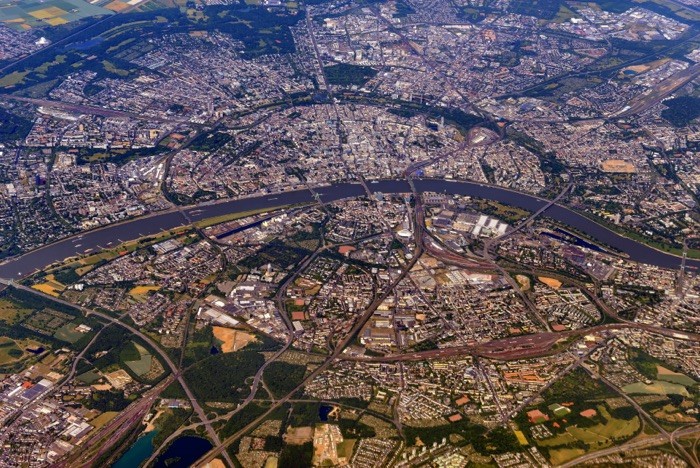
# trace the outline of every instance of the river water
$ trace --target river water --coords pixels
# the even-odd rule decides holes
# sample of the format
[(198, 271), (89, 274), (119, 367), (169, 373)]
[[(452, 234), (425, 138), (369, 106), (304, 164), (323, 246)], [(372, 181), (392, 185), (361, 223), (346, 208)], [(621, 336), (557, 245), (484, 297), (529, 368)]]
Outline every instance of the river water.
[[(185, 214), (179, 212), (160, 213), (88, 232), (78, 237), (67, 239), (28, 253), (0, 265), (0, 278), (17, 279), (65, 258), (114, 246), (121, 242), (148, 235), (152, 235), (197, 221), (211, 217), (290, 204), (314, 202), (314, 198), (308, 189), (216, 203), (207, 203), (182, 209)], [(591, 238), (622, 252), (635, 261), (666, 268), (679, 268), (682, 258), (655, 249), (639, 242), (624, 237), (563, 206), (554, 205), (543, 214), (586, 234)], [(471, 182), (430, 179), (420, 179), (415, 182), (417, 190), (465, 195), (488, 199), (534, 211), (545, 205), (548, 200), (502, 188)], [(345, 198), (362, 196), (365, 192), (359, 183), (339, 183), (315, 190), (325, 203)], [(368, 184), (373, 192), (394, 193), (408, 193), (410, 189), (406, 180), (385, 180)], [(688, 259), (685, 266), (695, 269), (700, 268), (700, 260)]]

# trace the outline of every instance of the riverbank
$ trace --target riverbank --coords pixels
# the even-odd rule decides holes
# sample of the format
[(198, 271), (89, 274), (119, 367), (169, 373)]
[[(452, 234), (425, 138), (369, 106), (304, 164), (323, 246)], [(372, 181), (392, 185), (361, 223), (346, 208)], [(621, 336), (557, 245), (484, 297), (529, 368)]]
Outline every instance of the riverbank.
[[(0, 277), (10, 279), (20, 279), (66, 258), (102, 250), (108, 246), (163, 232), (212, 218), (257, 210), (271, 209), (286, 204), (315, 203), (314, 196), (308, 189), (214, 203), (209, 202), (184, 208), (180, 211), (155, 214), (80, 234), (43, 247), (10, 260), (0, 266)], [(631, 260), (664, 268), (676, 269), (680, 267), (682, 258), (621, 235), (575, 211), (560, 205), (552, 205), (544, 215), (578, 230), (591, 238), (622, 252)], [(465, 195), (492, 200), (534, 212), (546, 205), (548, 200), (504, 188), (473, 182), (433, 179), (419, 179), (414, 182), (418, 191)], [(315, 189), (322, 201), (326, 203), (348, 198), (364, 196), (365, 192), (361, 184), (349, 182), (330, 185)], [(375, 193), (407, 193), (411, 191), (407, 180), (383, 180), (370, 182), (369, 187)], [(700, 260), (687, 258), (686, 263), (687, 268), (700, 269)]]

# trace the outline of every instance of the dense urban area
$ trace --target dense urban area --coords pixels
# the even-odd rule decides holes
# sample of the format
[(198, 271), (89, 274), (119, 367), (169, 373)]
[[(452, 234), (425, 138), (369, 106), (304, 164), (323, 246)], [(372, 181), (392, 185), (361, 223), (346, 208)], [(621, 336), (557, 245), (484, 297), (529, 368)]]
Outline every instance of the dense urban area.
[(0, 5), (0, 467), (358, 467), (700, 467), (700, 0), (1, 0)]

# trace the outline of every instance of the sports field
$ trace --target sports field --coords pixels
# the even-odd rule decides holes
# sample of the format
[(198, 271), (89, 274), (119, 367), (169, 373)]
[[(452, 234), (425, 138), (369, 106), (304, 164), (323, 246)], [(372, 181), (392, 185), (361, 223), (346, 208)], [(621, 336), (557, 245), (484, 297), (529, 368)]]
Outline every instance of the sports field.
[(77, 324), (73, 322), (70, 322), (57, 329), (54, 335), (55, 338), (71, 343), (74, 343), (84, 336), (84, 333), (76, 330)]
[(150, 371), (152, 364), (153, 357), (148, 352), (144, 347), (136, 343), (133, 343), (134, 347), (137, 351), (140, 357), (136, 360), (125, 361), (125, 363), (134, 373), (140, 377), (146, 374)]

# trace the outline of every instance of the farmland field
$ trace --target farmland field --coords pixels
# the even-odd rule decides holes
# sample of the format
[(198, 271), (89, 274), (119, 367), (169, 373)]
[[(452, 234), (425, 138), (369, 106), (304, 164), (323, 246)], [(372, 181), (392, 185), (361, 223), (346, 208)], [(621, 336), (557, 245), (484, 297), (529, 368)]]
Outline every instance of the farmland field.
[(657, 365), (657, 375), (659, 380), (661, 380), (685, 386), (693, 386), (696, 382), (691, 378), (683, 374), (675, 372), (664, 367)]
[(10, 300), (6, 299), (0, 299), (0, 320), (1, 320), (9, 324), (17, 323), (16, 322), (21, 320), (30, 313), (32, 312), (32, 309), (24, 308)]
[(102, 427), (114, 418), (118, 413), (114, 411), (108, 411), (101, 414), (89, 422), (97, 429)]
[(152, 291), (153, 292), (160, 290), (160, 286), (156, 285), (140, 285), (136, 286), (129, 291), (129, 295), (135, 300), (139, 302), (145, 302)]
[(575, 458), (585, 454), (584, 450), (576, 448), (562, 448), (560, 449), (550, 450), (550, 459), (554, 465), (558, 465)]
[(43, 2), (32, 0), (20, 0), (0, 4), (0, 21), (12, 27), (24, 30), (36, 27), (57, 26), (89, 17), (114, 14), (109, 10), (82, 0), (50, 0)]
[(613, 440), (632, 436), (640, 428), (640, 422), (638, 416), (630, 420), (625, 420), (613, 418), (607, 411), (604, 406), (599, 405), (598, 410), (603, 417), (607, 420), (607, 423), (585, 428), (572, 427), (567, 430), (578, 439), (588, 444), (594, 444), (607, 445), (612, 444)]
[(4, 365), (5, 364), (16, 361), (24, 356), (24, 351), (18, 347), (16, 342), (14, 340), (4, 337), (0, 338), (0, 364)]
[(621, 389), (626, 393), (635, 394), (654, 394), (658, 395), (675, 394), (682, 395), (688, 398), (689, 394), (687, 390), (684, 386), (674, 383), (659, 380), (655, 380), (649, 385), (639, 382), (627, 385)]
[(35, 313), (21, 323), (24, 327), (45, 335), (52, 336), (62, 327), (72, 320), (74, 317), (65, 313), (49, 309), (45, 309), (36, 313)]
[(26, 348), (31, 347), (37, 348), (42, 346), (41, 343), (28, 339), (14, 340), (7, 337), (0, 337), (0, 366), (18, 361), (29, 355), (25, 350)]

